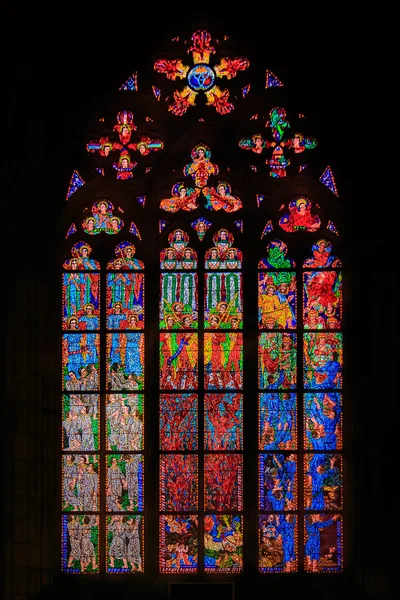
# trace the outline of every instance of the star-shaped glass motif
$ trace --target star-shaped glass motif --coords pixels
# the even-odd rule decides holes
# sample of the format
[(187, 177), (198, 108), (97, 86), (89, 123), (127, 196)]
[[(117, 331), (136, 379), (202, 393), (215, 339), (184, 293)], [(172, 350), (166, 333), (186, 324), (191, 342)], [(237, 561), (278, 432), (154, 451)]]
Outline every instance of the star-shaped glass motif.
[(229, 79), (235, 78), (238, 72), (246, 70), (250, 64), (247, 58), (241, 57), (231, 58), (223, 57), (217, 65), (210, 65), (210, 57), (217, 51), (211, 44), (211, 34), (205, 30), (198, 30), (192, 36), (188, 53), (192, 53), (193, 67), (185, 66), (180, 59), (160, 59), (155, 62), (154, 68), (157, 72), (165, 74), (168, 79), (174, 81), (178, 78), (187, 82), (183, 90), (174, 90), (173, 95), (173, 102), (169, 104), (168, 109), (173, 115), (182, 116), (192, 106), (194, 106), (196, 97), (199, 92), (205, 92), (208, 106), (213, 106), (219, 114), (229, 114), (235, 106), (229, 100), (229, 89), (221, 90), (216, 84), (216, 78), (225, 77)]

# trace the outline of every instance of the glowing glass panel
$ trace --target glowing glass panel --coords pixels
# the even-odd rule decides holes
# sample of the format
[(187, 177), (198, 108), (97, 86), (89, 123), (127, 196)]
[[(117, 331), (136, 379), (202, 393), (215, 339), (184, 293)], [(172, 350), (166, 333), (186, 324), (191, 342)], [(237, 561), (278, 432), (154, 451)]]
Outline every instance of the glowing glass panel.
[(133, 511), (143, 511), (144, 472), (143, 465), (143, 454), (109, 454), (107, 457), (106, 482), (106, 509), (108, 512)]
[(343, 571), (343, 537), (342, 516), (338, 514), (311, 513), (305, 517), (304, 538), (305, 545), (304, 556), (304, 568), (306, 572), (319, 573), (335, 573)]
[(99, 449), (99, 398), (98, 394), (72, 394), (70, 395), (63, 395), (62, 420), (62, 449), (66, 451), (78, 452), (81, 451), (91, 451)]
[(198, 374), (198, 341), (197, 334), (193, 333), (173, 333), (161, 332), (160, 337), (160, 388), (166, 390), (184, 389), (188, 390), (197, 388)]
[(243, 428), (243, 417), (242, 394), (234, 394), (224, 393), (222, 394), (206, 394), (204, 400), (204, 448), (207, 450), (242, 450)]
[(218, 511), (241, 511), (243, 508), (243, 456), (240, 454), (206, 454), (204, 457), (204, 502), (205, 510)]
[(315, 333), (305, 332), (304, 335), (303, 369), (304, 375), (304, 387), (307, 389), (340, 389), (342, 385), (342, 364), (343, 360), (342, 333)]
[(265, 573), (281, 573), (296, 572), (298, 567), (298, 543), (297, 516), (293, 514), (277, 514), (268, 513), (259, 515), (259, 558), (258, 563), (260, 572)]
[(318, 215), (312, 212), (312, 204), (310, 200), (303, 196), (297, 197), (289, 203), (289, 213), (284, 214), (279, 220), (279, 224), (285, 232), (293, 232), (301, 230), (305, 230), (311, 232), (315, 231), (321, 227), (321, 221)]
[(328, 454), (320, 453), (318, 454), (306, 454), (304, 468), (304, 504), (306, 509), (318, 511), (329, 510), (341, 510), (343, 507), (343, 487), (342, 456), (338, 454)]
[(113, 214), (114, 207), (112, 203), (105, 199), (101, 199), (93, 204), (92, 209), (92, 215), (85, 218), (82, 223), (83, 230), (89, 235), (96, 235), (102, 232), (111, 235), (117, 234), (122, 228), (124, 224), (121, 218)]
[(341, 394), (334, 392), (326, 392), (324, 393), (308, 393), (304, 395), (304, 414), (305, 434), (304, 439), (305, 445), (305, 449), (320, 450), (341, 450), (343, 442), (342, 423), (342, 398)]
[(77, 272), (63, 273), (62, 301), (63, 309), (63, 330), (77, 328), (81, 330), (95, 330), (99, 329), (99, 305), (100, 275), (96, 273)]
[(106, 448), (110, 451), (134, 451), (143, 450), (144, 422), (144, 403), (142, 394), (111, 394), (106, 396), (106, 404), (105, 408), (106, 418)]
[(143, 571), (144, 543), (144, 519), (142, 515), (113, 515), (107, 517), (106, 540), (106, 555), (107, 573), (134, 573)]
[(287, 256), (288, 249), (286, 244), (282, 240), (276, 239), (270, 242), (267, 246), (267, 257), (261, 259), (258, 265), (259, 269), (283, 269), (292, 268), (296, 266), (294, 261)]
[(204, 517), (204, 571), (207, 573), (240, 573), (243, 569), (243, 518), (241, 515), (229, 514), (209, 514)]
[(297, 368), (296, 357), (297, 340), (296, 334), (286, 333), (268, 333), (264, 332), (259, 335), (259, 385), (260, 389), (292, 389), (296, 387)]
[[(91, 514), (80, 515), (66, 514), (61, 516), (62, 554), (62, 572), (70, 574), (93, 574), (99, 572), (99, 516)], [(81, 552), (84, 547), (85, 553)]]
[(305, 329), (339, 329), (341, 325), (342, 313), (342, 272), (320, 270), (318, 271), (307, 271), (303, 273), (303, 320)]
[(62, 364), (63, 388), (67, 391), (72, 391), (78, 389), (88, 389), (99, 390), (99, 334), (91, 333), (81, 333), (72, 331), (62, 335)]
[(62, 491), (62, 510), (67, 512), (76, 511), (82, 511), (91, 512), (99, 510), (99, 455), (85, 454), (63, 454), (62, 473), (63, 486)]
[(160, 456), (160, 511), (196, 511), (198, 508), (198, 456), (193, 454), (165, 454)]
[(312, 257), (305, 260), (303, 266), (308, 269), (317, 269), (331, 267), (341, 267), (341, 261), (336, 257), (332, 253), (332, 244), (328, 241), (324, 239), (320, 239), (312, 245)]
[(110, 390), (123, 391), (130, 391), (143, 389), (144, 385), (144, 333), (130, 332), (128, 333), (117, 333), (107, 334), (107, 353), (106, 357), (107, 365), (107, 388)]
[(258, 317), (259, 327), (265, 327), (271, 329), (294, 329), (297, 325), (297, 307), (296, 274), (293, 272), (269, 272), (259, 272), (258, 297)]
[(198, 414), (198, 402), (196, 394), (162, 394), (160, 397), (160, 449), (165, 451), (186, 450), (198, 450), (197, 440), (198, 428), (197, 422)]
[(220, 273), (214, 272), (205, 274), (205, 291), (204, 326), (207, 328), (234, 329), (243, 327), (242, 277), (242, 273)]
[(160, 305), (159, 324), (160, 328), (173, 329), (186, 329), (197, 328), (198, 320), (197, 278), (197, 274), (192, 272), (185, 273), (179, 272), (162, 273), (160, 277)]
[(296, 394), (285, 392), (279, 393), (267, 393), (259, 394), (259, 450), (295, 450), (297, 447), (297, 417)]
[(119, 271), (107, 274), (106, 304), (107, 310), (107, 329), (142, 329), (144, 326), (144, 273), (132, 273)]
[(243, 383), (243, 334), (231, 332), (230, 333), (215, 332), (204, 334), (204, 385), (206, 390), (242, 389)]
[(259, 509), (269, 511), (288, 511), (297, 509), (297, 459), (295, 454), (286, 455), (277, 453), (259, 454)]
[(198, 569), (198, 519), (197, 515), (164, 515), (160, 517), (160, 544), (159, 551), (160, 573), (195, 573)]
[(130, 242), (126, 241), (122, 241), (116, 246), (115, 251), (116, 258), (115, 258), (107, 263), (107, 270), (113, 270), (117, 271), (124, 270), (143, 270), (144, 266), (143, 262), (133, 257), (136, 251), (135, 246)]

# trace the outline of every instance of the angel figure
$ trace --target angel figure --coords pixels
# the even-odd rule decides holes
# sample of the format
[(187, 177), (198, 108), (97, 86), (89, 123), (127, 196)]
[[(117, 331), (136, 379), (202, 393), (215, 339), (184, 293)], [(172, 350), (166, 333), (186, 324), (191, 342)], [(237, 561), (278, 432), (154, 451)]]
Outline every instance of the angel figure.
[(217, 175), (219, 171), (218, 166), (210, 162), (211, 152), (208, 147), (202, 144), (198, 144), (191, 152), (192, 164), (187, 164), (184, 168), (184, 175), (189, 176), (189, 175), (194, 179), (196, 187), (201, 188), (207, 185), (210, 175)]
[(234, 212), (242, 208), (242, 202), (239, 198), (232, 195), (230, 185), (226, 182), (218, 182), (217, 188), (211, 187), (206, 187), (203, 189), (203, 193), (207, 200), (206, 208), (210, 210), (215, 210), (217, 211), (223, 209), (226, 213)]
[(172, 197), (162, 199), (159, 207), (169, 212), (176, 212), (179, 210), (192, 211), (198, 208), (196, 201), (200, 193), (200, 189), (189, 188), (182, 182), (176, 182), (171, 190)]

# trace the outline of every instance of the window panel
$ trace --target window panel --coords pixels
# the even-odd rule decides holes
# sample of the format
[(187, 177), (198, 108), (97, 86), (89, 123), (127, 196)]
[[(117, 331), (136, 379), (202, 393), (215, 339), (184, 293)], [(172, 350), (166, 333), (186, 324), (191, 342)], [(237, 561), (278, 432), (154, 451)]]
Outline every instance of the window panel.
[(76, 318), (79, 330), (99, 330), (100, 284), (100, 274), (96, 273), (78, 272), (63, 273), (62, 295), (63, 313), (63, 329), (72, 329), (70, 320)]
[(183, 450), (198, 450), (198, 445), (197, 439), (198, 431), (198, 399), (196, 394), (162, 394), (160, 397), (160, 450), (168, 451)]
[(240, 573), (243, 569), (243, 516), (236, 514), (207, 514), (204, 518), (204, 571), (207, 573)]
[(242, 394), (235, 394), (224, 393), (220, 394), (206, 394), (204, 402), (204, 448), (207, 450), (242, 450), (243, 432), (243, 419)]
[(99, 365), (99, 348), (100, 338), (99, 334), (93, 333), (83, 333), (71, 331), (62, 335), (62, 363), (63, 389), (67, 391), (89, 389), (98, 390), (100, 370)]
[(62, 491), (62, 510), (67, 512), (78, 511), (92, 512), (99, 510), (100, 502), (100, 497), (99, 474), (100, 469), (99, 460), (99, 455), (87, 454), (63, 454), (62, 475), (63, 486)]
[(320, 450), (341, 450), (343, 442), (342, 423), (342, 395), (336, 392), (317, 392), (304, 394), (304, 400), (305, 408), (304, 412), (305, 432), (304, 437), (305, 449)]
[[(99, 572), (99, 516), (92, 514), (77, 515), (71, 514), (63, 514), (61, 527), (62, 545), (62, 572), (70, 574), (94, 574)], [(85, 550), (84, 554), (82, 551), (82, 546)]]
[(144, 556), (144, 519), (142, 515), (113, 515), (107, 516), (106, 535), (106, 561), (108, 573), (123, 573), (142, 572), (144, 568), (142, 556)]
[(342, 386), (342, 333), (317, 333), (305, 332), (304, 335), (303, 365), (304, 375), (304, 387), (307, 389), (340, 389)]
[(243, 327), (242, 273), (233, 272), (223, 273), (214, 272), (205, 274), (205, 289), (204, 324), (205, 328), (218, 329), (235, 329)]
[(106, 509), (108, 512), (129, 511), (143, 511), (144, 474), (142, 454), (120, 454), (114, 453), (107, 455), (106, 488)]
[(160, 456), (160, 511), (196, 511), (198, 508), (198, 456), (193, 454), (165, 454)]
[(99, 394), (63, 394), (62, 419), (62, 449), (66, 451), (90, 451), (99, 450)]
[(137, 332), (122, 333), (117, 333), (107, 334), (107, 354), (106, 358), (107, 366), (107, 386), (108, 390), (125, 391), (139, 389), (143, 389), (144, 385), (144, 334)]
[(258, 531), (259, 537), (259, 559), (258, 561), (259, 571), (263, 573), (281, 573), (296, 572), (298, 568), (298, 541), (297, 516), (292, 513), (283, 514), (269, 513), (263, 513), (259, 515)]
[(184, 332), (174, 333), (160, 332), (160, 389), (165, 390), (173, 390), (178, 389), (187, 390), (196, 389), (198, 382), (198, 339), (197, 334)]
[(297, 335), (292, 333), (264, 332), (259, 335), (259, 387), (262, 389), (295, 389), (297, 382)]
[(259, 394), (259, 450), (293, 450), (297, 449), (297, 394), (286, 392), (275, 393), (277, 392)]
[(177, 573), (196, 573), (198, 569), (198, 519), (197, 515), (191, 515), (168, 514), (160, 516), (160, 543), (159, 547), (160, 567), (160, 572), (172, 574)]
[(243, 458), (241, 454), (205, 454), (204, 459), (204, 500), (205, 510), (214, 511), (241, 511), (243, 508)]
[(297, 325), (297, 301), (296, 276), (294, 272), (278, 272), (270, 271), (268, 272), (259, 272), (258, 297), (259, 323), (259, 327), (265, 327), (269, 329), (294, 329)]
[(143, 450), (144, 446), (144, 401), (143, 394), (115, 393), (106, 396), (106, 449), (110, 451), (132, 451)]
[(296, 510), (297, 506), (297, 458), (295, 454), (286, 455), (278, 453), (259, 454), (259, 510), (284, 511)]
[(243, 383), (243, 334), (234, 332), (226, 333), (220, 332), (204, 333), (204, 385), (205, 389), (210, 390), (215, 389), (219, 390), (228, 389), (238, 390), (242, 389)]
[(160, 303), (159, 326), (162, 329), (197, 329), (198, 325), (197, 273), (175, 272), (172, 273), (161, 273), (160, 286)]
[(330, 573), (341, 572), (343, 569), (343, 541), (342, 516), (337, 513), (332, 514), (320, 513), (312, 513), (305, 516), (304, 523), (304, 530), (305, 534), (304, 541), (304, 567), (305, 571), (315, 573)]
[(321, 270), (319, 271), (307, 271), (303, 272), (303, 316), (305, 329), (329, 329), (331, 330), (340, 329), (342, 318), (342, 272)]
[(107, 273), (106, 307), (107, 319), (107, 328), (112, 330), (129, 329), (143, 329), (144, 325), (144, 273), (133, 273), (118, 271)]
[(304, 505), (307, 510), (323, 511), (326, 510), (341, 510), (343, 507), (343, 487), (342, 456), (339, 454), (333, 454), (319, 453), (317, 454), (306, 454), (304, 461)]

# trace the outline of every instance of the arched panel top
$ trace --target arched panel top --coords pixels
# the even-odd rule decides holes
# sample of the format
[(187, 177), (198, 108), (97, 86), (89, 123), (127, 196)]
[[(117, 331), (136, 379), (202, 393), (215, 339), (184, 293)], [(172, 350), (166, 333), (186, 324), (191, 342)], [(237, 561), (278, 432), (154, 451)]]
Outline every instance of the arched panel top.
[(87, 243), (82, 241), (78, 241), (71, 249), (71, 257), (64, 262), (63, 267), (66, 270), (96, 270), (100, 269), (100, 265), (98, 261), (89, 257), (92, 251), (91, 246)]
[(132, 270), (144, 270), (144, 264), (142, 261), (135, 258), (134, 257), (136, 250), (135, 246), (130, 242), (126, 241), (122, 241), (116, 246), (115, 251), (116, 258), (112, 259), (107, 264), (107, 270), (119, 270), (123, 269)]
[(160, 265), (161, 269), (174, 270), (189, 270), (197, 268), (197, 254), (195, 250), (188, 246), (189, 240), (189, 235), (181, 229), (176, 229), (169, 234), (168, 237), (169, 247), (163, 249), (160, 253)]
[(234, 239), (233, 234), (223, 227), (215, 233), (213, 237), (214, 246), (208, 249), (205, 254), (205, 268), (214, 270), (225, 269), (233, 270), (242, 268), (242, 251), (232, 246)]
[(340, 259), (332, 255), (332, 243), (325, 239), (320, 239), (312, 245), (312, 257), (305, 260), (303, 266), (306, 268), (313, 268), (340, 267), (341, 263)]
[(281, 240), (275, 239), (268, 244), (266, 248), (267, 252), (267, 256), (260, 260), (258, 265), (259, 269), (283, 269), (292, 268), (296, 266), (295, 261), (287, 256), (288, 248), (286, 244)]
[(114, 207), (112, 203), (104, 198), (95, 202), (92, 206), (92, 215), (85, 218), (82, 223), (83, 230), (89, 235), (96, 235), (102, 233), (102, 232), (111, 235), (115, 235), (121, 230), (124, 224), (123, 220), (119, 217), (113, 214)]
[(321, 227), (321, 220), (319, 216), (312, 212), (312, 204), (310, 200), (304, 196), (299, 196), (289, 202), (289, 213), (285, 213), (279, 220), (279, 224), (283, 230), (290, 233), (302, 230), (313, 232), (317, 230)]

